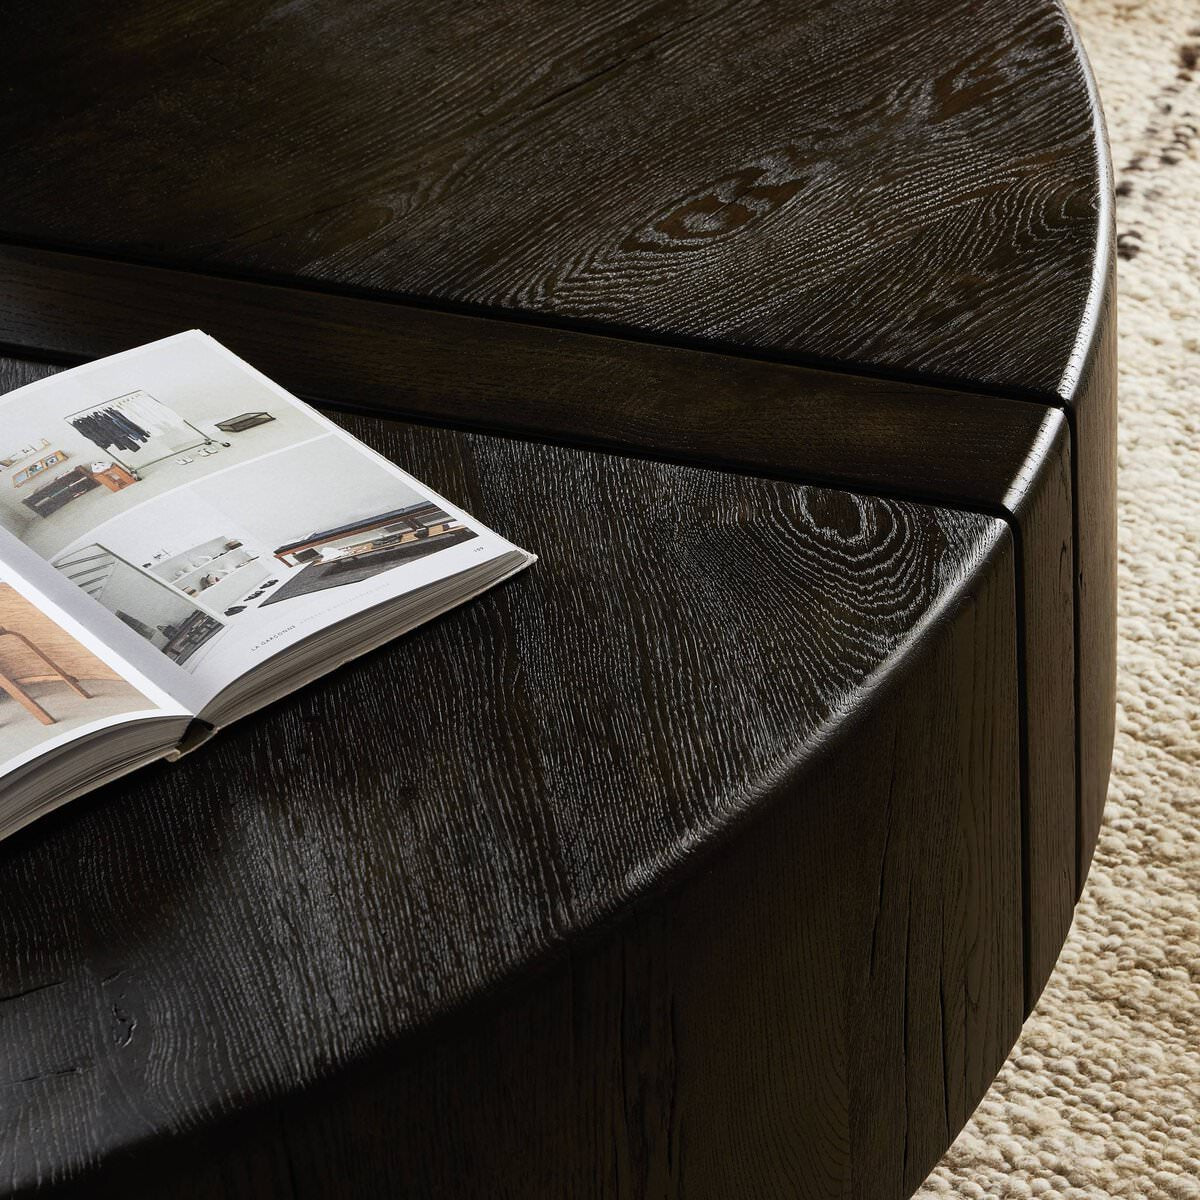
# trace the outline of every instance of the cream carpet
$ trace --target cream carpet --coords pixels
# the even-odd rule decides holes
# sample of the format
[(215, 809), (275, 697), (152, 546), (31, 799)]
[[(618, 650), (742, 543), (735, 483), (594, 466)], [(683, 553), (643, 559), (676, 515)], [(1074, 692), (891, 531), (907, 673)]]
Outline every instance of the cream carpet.
[(1054, 975), (1004, 1070), (971, 1121), (917, 1196), (932, 1197), (1200, 1198), (1200, 680), (1200, 255), (1200, 0), (1067, 0), (1093, 63), (1107, 116), (1118, 189), (1117, 219), (1120, 262), (1120, 603), (1118, 732), (1105, 826), (1073, 930)]

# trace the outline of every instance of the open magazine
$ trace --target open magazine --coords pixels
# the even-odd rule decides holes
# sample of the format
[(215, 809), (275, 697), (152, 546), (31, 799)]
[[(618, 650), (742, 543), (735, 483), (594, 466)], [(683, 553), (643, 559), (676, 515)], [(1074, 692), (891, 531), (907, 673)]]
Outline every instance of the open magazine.
[(353, 438), (200, 331), (191, 331), (53, 375), (0, 398), (0, 838), (66, 801), (157, 758), (180, 756), (225, 725), (492, 586), (532, 562), (533, 556), (508, 542)]

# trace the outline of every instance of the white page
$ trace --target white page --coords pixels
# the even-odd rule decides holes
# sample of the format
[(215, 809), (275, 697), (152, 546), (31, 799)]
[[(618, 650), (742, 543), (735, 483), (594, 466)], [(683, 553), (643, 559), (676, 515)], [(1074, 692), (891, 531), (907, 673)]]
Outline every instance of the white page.
[(229, 683), (267, 658), (335, 622), (516, 548), (346, 433), (201, 332), (192, 330), (37, 381), (0, 399), (0, 555), (191, 712), (198, 712)]
[[(5, 775), (82, 737), (140, 720), (172, 716), (187, 718), (188, 712), (154, 682), (106, 646), (83, 625), (27, 581), (0, 562), (0, 672), (9, 686), (0, 692), (0, 791)], [(50, 676), (35, 683), (26, 679), (30, 674)]]

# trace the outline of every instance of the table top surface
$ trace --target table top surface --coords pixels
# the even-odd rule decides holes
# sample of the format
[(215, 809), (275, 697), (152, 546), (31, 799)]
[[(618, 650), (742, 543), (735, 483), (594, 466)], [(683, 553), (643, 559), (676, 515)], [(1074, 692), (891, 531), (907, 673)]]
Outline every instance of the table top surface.
[(0, 160), (6, 180), (0, 228), (8, 236), (179, 265), (359, 287), (443, 304), (820, 360), (1053, 396), (1084, 323), (1100, 230), (1095, 112), (1073, 32), (1058, 4), (848, 0), (812, 5), (626, 0), (567, 6), (512, 0), (477, 8), (440, 0), (418, 4), (204, 0), (181, 9), (162, 0), (108, 1), (48, 9), (15, 5), (3, 66), (14, 98), (0, 117)]
[[(934, 620), (1008, 533), (997, 518), (652, 462), (363, 418), (344, 420), (350, 431), (542, 554), (545, 566), (236, 726), (181, 763), (146, 770), (0, 844), (5, 986), (0, 1062), (25, 1099), (19, 1116), (85, 1145), (120, 1142), (191, 1114), (312, 1080), (477, 999), (690, 868), (831, 737), (846, 713), (859, 709), (921, 625)], [(86, 1130), (62, 1119), (87, 1107)], [(193, 1014), (222, 1011), (216, 1026)]]
[[(953, 501), (957, 483), (915, 479), (868, 496), (821, 485), (837, 473), (819, 461), (744, 473), (713, 470), (689, 443), (657, 454), (658, 426), (629, 417), (626, 457), (590, 449), (569, 388), (531, 368), (521, 386), (544, 397), (545, 441), (512, 439), (503, 404), (463, 419), (447, 399), (447, 429), (343, 413), (345, 427), (540, 557), (539, 566), (459, 611), (231, 729), (184, 763), (153, 768), (60, 811), (0, 846), (0, 1080), (21, 1103), (0, 1105), (0, 1163), (17, 1180), (66, 1169), (311, 1082), (430, 1030), (686, 873), (870, 713), (871, 698), (1007, 546), (1006, 522)], [(768, 456), (763, 430), (733, 405), (742, 361), (831, 368), (829, 393), (848, 415), (839, 438), (854, 449), (855, 380), (895, 406), (897, 460), (924, 404), (1011, 413), (1034, 442), (1064, 393), (1095, 302), (1103, 166), (1087, 73), (1057, 4), (844, 0), (819, 5), (609, 2), (590, 6), (351, 4), (104, 2), (53, 13), (21, 4), (3, 51), (11, 101), (0, 116), (0, 240), (243, 280), (477, 317), (490, 324), (598, 335), (614, 356), (707, 354), (679, 407), (737, 454)], [(4, 391), (54, 368), (20, 353), (0, 361)], [(41, 1122), (57, 1142), (36, 1147), (21, 1131)], [(787, 432), (786, 451), (804, 455), (804, 429)], [(216, 1027), (189, 1019), (200, 1009), (223, 1011)]]

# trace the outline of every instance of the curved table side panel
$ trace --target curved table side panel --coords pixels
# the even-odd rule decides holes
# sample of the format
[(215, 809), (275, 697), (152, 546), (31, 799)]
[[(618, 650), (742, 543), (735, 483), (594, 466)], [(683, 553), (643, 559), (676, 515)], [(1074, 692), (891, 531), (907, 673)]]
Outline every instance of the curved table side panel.
[[(1017, 690), (1012, 546), (1004, 534), (956, 608), (932, 626), (905, 666), (833, 740), (809, 774), (781, 785), (760, 818), (740, 831), (705, 870), (650, 901), (488, 1010), (469, 1014), (415, 1053), (383, 1061), (259, 1112), (254, 1123), (122, 1160), (89, 1195), (244, 1200), (284, 1192), (297, 1198), (381, 1195), (500, 1198), (660, 1196), (898, 1200), (909, 1195), (956, 1135), (1002, 1065), (1022, 1022)], [(161, 1163), (169, 1154), (174, 1169), (164, 1187)]]
[(1070, 428), (1061, 410), (1046, 409), (1041, 438), (1022, 469), (1016, 472), (1006, 503), (1017, 543), (1018, 650), (1022, 685), (1022, 853), (1026, 924), (1025, 967), (1025, 1011), (1031, 1011), (1051, 974), (1073, 919), (1076, 893), (1077, 794), (1076, 785), (1076, 614), (1072, 569), (1074, 544)]
[(1082, 371), (1070, 401), (1077, 461), (1075, 493), (1077, 631), (1076, 638), (1079, 727), (1079, 771), (1080, 797), (1077, 852), (1077, 888), (1082, 891), (1097, 842), (1107, 793), (1115, 735), (1117, 616), (1117, 310), (1115, 267), (1110, 256), (1104, 297)]
[(1065, 18), (1071, 33), (1080, 88), (1086, 93), (1091, 120), (1089, 154), (1095, 215), (1090, 286), (1071, 355), (1065, 365), (1057, 390), (1071, 420), (1075, 539), (1077, 765), (1078, 795), (1076, 886), (1081, 892), (1094, 853), (1107, 792), (1114, 740), (1116, 707), (1117, 487), (1117, 288), (1114, 174), (1102, 103), (1086, 50), (1071, 20)]

